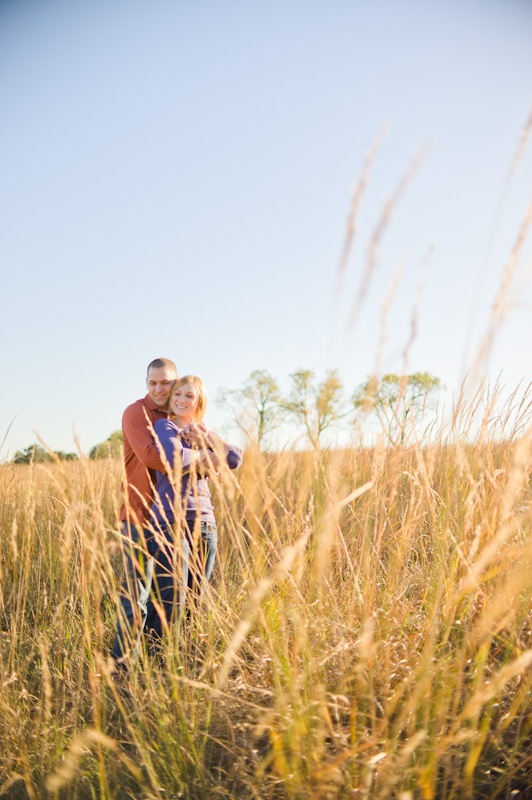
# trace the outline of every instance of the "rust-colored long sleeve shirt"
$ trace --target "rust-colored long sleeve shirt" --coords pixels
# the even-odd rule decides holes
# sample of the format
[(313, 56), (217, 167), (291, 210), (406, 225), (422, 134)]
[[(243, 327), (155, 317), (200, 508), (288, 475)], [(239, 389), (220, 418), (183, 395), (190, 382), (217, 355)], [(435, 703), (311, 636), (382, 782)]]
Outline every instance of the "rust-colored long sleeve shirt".
[(126, 408), (123, 415), (122, 422), (126, 483), (123, 487), (123, 501), (119, 517), (123, 521), (130, 519), (134, 523), (137, 516), (139, 523), (145, 523), (150, 517), (154, 488), (156, 483), (155, 470), (166, 472), (159, 453), (154, 441), (153, 435), (148, 426), (146, 415), (153, 425), (156, 420), (167, 417), (166, 411), (161, 411), (148, 394), (143, 398), (138, 400)]

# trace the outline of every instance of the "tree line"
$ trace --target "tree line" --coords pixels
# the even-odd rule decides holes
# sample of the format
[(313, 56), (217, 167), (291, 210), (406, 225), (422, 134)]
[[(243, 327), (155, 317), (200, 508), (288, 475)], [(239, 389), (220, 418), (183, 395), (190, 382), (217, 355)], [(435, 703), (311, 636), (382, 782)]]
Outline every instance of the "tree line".
[[(32, 444), (23, 450), (17, 451), (12, 459), (12, 463), (18, 464), (41, 463), (51, 463), (55, 461), (75, 460), (79, 459), (78, 453), (59, 451), (50, 451), (39, 444)], [(93, 446), (89, 452), (89, 458), (93, 459), (121, 457), (123, 437), (121, 430), (115, 431), (103, 442)]]
[[(428, 372), (417, 372), (404, 375), (388, 373), (381, 377), (370, 376), (347, 398), (344, 386), (336, 370), (329, 370), (321, 380), (313, 369), (299, 369), (290, 375), (290, 384), (287, 392), (283, 393), (276, 378), (265, 370), (253, 370), (240, 389), (221, 388), (217, 397), (217, 402), (228, 410), (234, 424), (244, 435), (249, 443), (263, 450), (271, 446), (274, 432), (283, 424), (289, 424), (301, 432), (310, 446), (317, 449), (322, 446), (324, 434), (342, 423), (354, 426), (371, 420), (376, 429), (390, 445), (406, 444), (419, 433), (427, 412), (433, 410), (438, 393), (443, 387), (440, 379)], [(32, 444), (24, 450), (16, 452), (12, 460), (15, 464), (36, 463), (78, 459), (78, 454), (60, 451), (50, 452), (38, 444)], [(89, 459), (120, 457), (122, 450), (122, 431), (116, 430), (105, 441), (92, 447), (89, 453)]]
[(264, 450), (270, 438), (279, 425), (286, 422), (299, 429), (313, 448), (320, 448), (325, 432), (338, 426), (340, 422), (355, 425), (371, 419), (390, 445), (404, 444), (417, 435), (427, 412), (434, 409), (437, 394), (443, 387), (441, 380), (428, 372), (417, 372), (406, 375), (388, 373), (381, 377), (371, 376), (357, 386), (351, 396), (346, 397), (344, 386), (336, 370), (328, 370), (321, 381), (313, 369), (299, 369), (290, 375), (290, 385), (287, 393), (282, 392), (277, 380), (266, 370), (254, 370), (239, 390), (221, 389), (217, 400), (230, 411), (233, 421), (251, 443)]

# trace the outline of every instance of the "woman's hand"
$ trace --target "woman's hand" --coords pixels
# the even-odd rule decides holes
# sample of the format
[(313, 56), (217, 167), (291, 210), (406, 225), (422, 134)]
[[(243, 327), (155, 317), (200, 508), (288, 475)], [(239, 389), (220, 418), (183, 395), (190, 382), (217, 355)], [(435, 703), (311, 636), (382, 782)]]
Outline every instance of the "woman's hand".
[(191, 446), (203, 447), (208, 441), (209, 432), (204, 423), (190, 422), (183, 430), (182, 436), (187, 443)]

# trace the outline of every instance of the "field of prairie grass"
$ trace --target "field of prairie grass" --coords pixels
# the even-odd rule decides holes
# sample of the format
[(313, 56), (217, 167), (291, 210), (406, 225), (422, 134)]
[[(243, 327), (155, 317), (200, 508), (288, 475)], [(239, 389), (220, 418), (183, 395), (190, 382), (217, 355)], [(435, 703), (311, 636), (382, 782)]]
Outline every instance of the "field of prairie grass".
[(524, 404), (512, 435), (492, 435), (497, 423), (490, 411), (472, 441), (467, 411), (457, 417), (451, 434), (421, 445), (263, 454), (249, 450), (239, 472), (221, 476), (214, 491), (220, 535), (215, 576), (201, 613), (175, 626), (165, 646), (164, 659), (142, 655), (127, 678), (115, 676), (109, 654), (113, 639), (121, 564), (116, 523), (122, 464), (111, 460), (0, 467), (1, 494), (0, 629), (0, 796), (11, 798), (151, 798), (271, 798), (276, 800), (510, 798), (532, 798), (532, 581), (530, 408)]

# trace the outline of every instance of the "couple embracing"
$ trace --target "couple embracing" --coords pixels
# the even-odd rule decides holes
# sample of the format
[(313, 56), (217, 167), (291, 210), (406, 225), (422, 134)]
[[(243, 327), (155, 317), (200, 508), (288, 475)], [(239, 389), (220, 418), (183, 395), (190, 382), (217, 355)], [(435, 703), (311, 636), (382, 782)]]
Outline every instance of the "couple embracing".
[(196, 604), (211, 576), (216, 557), (217, 530), (209, 487), (209, 475), (215, 474), (225, 465), (230, 469), (238, 468), (242, 460), (242, 452), (208, 429), (203, 421), (207, 404), (207, 393), (203, 380), (191, 374), (178, 379), (175, 363), (161, 357), (151, 362), (147, 370), (147, 395), (126, 408), (122, 421), (125, 468), (125, 479), (120, 517), (124, 560), (124, 574), (113, 654), (118, 666), (125, 666), (136, 653), (143, 633), (154, 643), (158, 643), (169, 626), (184, 609), (188, 593)]

